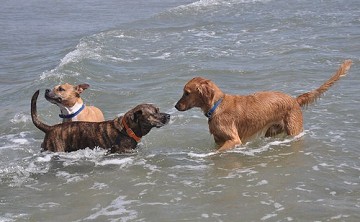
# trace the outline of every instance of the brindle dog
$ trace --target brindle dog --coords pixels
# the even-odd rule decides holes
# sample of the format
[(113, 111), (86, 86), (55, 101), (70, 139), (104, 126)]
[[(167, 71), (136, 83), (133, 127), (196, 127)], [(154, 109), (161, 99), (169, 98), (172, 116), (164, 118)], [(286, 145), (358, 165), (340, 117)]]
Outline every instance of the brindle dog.
[(37, 90), (32, 97), (31, 104), (31, 114), (32, 120), (35, 126), (45, 133), (45, 137), (41, 147), (45, 150), (56, 152), (69, 152), (83, 149), (88, 147), (92, 149), (96, 147), (99, 147), (107, 149), (112, 153), (119, 153), (130, 152), (135, 149), (142, 136), (144, 136), (149, 133), (152, 128), (160, 128), (169, 122), (170, 115), (165, 113), (160, 113), (158, 108), (150, 104), (142, 104), (137, 106), (126, 113), (122, 116), (109, 121), (99, 122), (67, 122), (51, 126), (45, 124), (39, 120), (37, 113), (36, 102), (39, 94), (39, 90)]

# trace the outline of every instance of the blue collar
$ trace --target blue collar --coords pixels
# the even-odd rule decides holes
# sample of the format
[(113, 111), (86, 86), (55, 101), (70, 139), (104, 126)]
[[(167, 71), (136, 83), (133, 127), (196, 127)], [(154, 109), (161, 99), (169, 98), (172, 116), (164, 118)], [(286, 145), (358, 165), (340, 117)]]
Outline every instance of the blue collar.
[(223, 98), (220, 98), (214, 105), (206, 114), (205, 112), (205, 116), (210, 119), (212, 115), (216, 109), (220, 104), (222, 102)]
[(79, 110), (74, 113), (68, 115), (60, 114), (59, 115), (60, 118), (66, 119), (70, 119), (76, 116), (85, 108), (85, 104), (83, 104)]

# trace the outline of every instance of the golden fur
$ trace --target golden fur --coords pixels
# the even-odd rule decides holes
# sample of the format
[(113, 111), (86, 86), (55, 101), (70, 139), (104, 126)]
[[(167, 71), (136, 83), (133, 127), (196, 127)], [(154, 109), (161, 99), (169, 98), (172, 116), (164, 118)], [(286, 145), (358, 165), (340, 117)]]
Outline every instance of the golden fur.
[(269, 91), (260, 92), (250, 95), (232, 95), (223, 93), (212, 81), (201, 77), (194, 78), (185, 85), (183, 96), (177, 103), (175, 107), (180, 111), (185, 111), (194, 107), (199, 107), (206, 114), (214, 105), (218, 101), (222, 98), (221, 102), (208, 121), (210, 133), (213, 134), (215, 142), (220, 146), (219, 151), (225, 151), (243, 143), (258, 135), (273, 136), (282, 133), (292, 136), (300, 134), (303, 130), (303, 119), (301, 107), (306, 106), (312, 103), (334, 84), (340, 77), (344, 76), (352, 64), (352, 60), (345, 60), (336, 73), (320, 87), (314, 90), (294, 98), (284, 93)]

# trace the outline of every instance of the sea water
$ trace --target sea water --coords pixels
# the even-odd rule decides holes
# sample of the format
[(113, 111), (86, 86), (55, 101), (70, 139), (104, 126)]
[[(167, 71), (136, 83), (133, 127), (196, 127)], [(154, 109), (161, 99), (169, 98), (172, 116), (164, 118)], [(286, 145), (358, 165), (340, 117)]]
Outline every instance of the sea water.
[[(360, 2), (356, 0), (341, 1), (279, 0), (191, 0), (109, 1), (90, 0), (82, 1), (67, 1), (4, 0), (0, 9), (0, 100), (1, 104), (0, 123), (0, 221), (289, 221), (360, 221), (360, 205), (359, 110)], [(354, 63), (348, 74), (337, 83), (318, 101), (304, 110), (304, 132), (298, 137), (259, 138), (223, 154), (216, 154), (216, 145), (208, 130), (207, 119), (198, 108), (181, 113), (173, 107), (181, 96), (184, 84), (193, 77), (200, 76), (213, 80), (225, 93), (245, 95), (264, 90), (282, 91), (295, 96), (318, 87), (333, 74), (344, 59), (352, 59)], [(141, 103), (153, 103), (162, 111), (172, 114), (170, 123), (162, 128), (153, 130), (142, 139), (136, 153), (129, 155), (108, 155), (104, 149), (87, 149), (69, 153), (40, 152), (44, 134), (32, 124), (30, 114), (30, 100), (33, 93), (39, 88), (38, 111), (40, 119), (50, 125), (61, 122), (58, 108), (43, 98), (44, 90), (66, 82), (73, 84), (89, 83), (90, 87), (81, 95), (86, 104), (98, 106), (104, 113), (106, 119), (113, 119)]]

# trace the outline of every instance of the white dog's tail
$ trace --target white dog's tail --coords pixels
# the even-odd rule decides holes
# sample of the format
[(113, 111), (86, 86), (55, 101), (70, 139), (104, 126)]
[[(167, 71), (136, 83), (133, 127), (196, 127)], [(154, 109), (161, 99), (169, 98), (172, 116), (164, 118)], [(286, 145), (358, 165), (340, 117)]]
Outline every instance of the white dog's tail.
[(39, 94), (39, 90), (37, 90), (32, 97), (31, 102), (31, 115), (33, 123), (37, 128), (46, 133), (51, 129), (51, 126), (45, 124), (40, 121), (37, 115), (37, 113), (36, 102)]
[(337, 81), (342, 77), (346, 75), (346, 72), (350, 69), (352, 62), (351, 60), (345, 60), (334, 75), (322, 85), (318, 88), (312, 91), (303, 94), (298, 96), (296, 100), (301, 107), (306, 106), (314, 102)]

